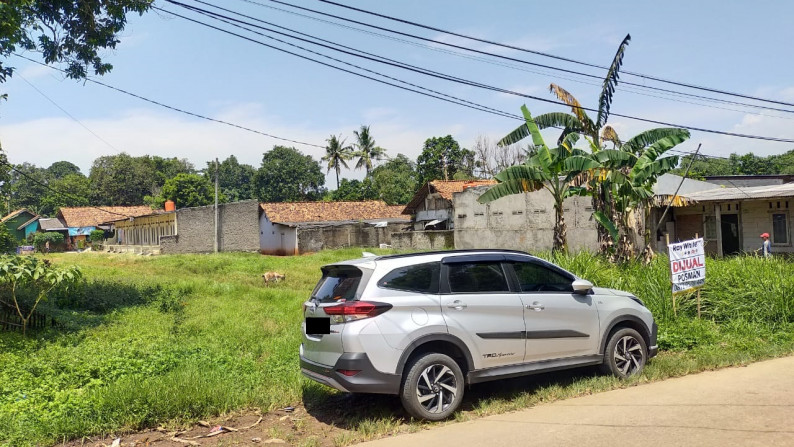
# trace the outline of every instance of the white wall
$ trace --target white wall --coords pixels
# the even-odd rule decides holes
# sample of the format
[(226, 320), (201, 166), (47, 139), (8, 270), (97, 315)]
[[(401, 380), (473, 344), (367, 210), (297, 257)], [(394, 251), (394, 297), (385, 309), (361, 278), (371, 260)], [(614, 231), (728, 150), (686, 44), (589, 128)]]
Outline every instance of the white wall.
[(291, 255), (298, 254), (298, 250), (297, 229), (284, 225), (271, 222), (267, 217), (266, 212), (261, 212), (259, 228), (260, 230), (260, 251), (264, 254), (270, 254)]

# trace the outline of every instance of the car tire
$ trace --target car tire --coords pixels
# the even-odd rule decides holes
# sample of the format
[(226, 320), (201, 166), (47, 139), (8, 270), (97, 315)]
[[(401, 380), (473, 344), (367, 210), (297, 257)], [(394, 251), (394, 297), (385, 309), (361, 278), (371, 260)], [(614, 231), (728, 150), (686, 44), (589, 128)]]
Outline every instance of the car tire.
[(621, 328), (612, 334), (606, 346), (602, 368), (605, 373), (614, 375), (619, 378), (626, 378), (638, 374), (643, 370), (648, 358), (648, 352), (646, 343), (642, 336), (635, 330), (630, 328)]
[(464, 378), (460, 367), (453, 359), (446, 355), (437, 353), (426, 353), (416, 358), (410, 365), (404, 377), (400, 392), (400, 398), (405, 409), (412, 417), (433, 421), (438, 421), (446, 419), (456, 411), (460, 405), (464, 394)]

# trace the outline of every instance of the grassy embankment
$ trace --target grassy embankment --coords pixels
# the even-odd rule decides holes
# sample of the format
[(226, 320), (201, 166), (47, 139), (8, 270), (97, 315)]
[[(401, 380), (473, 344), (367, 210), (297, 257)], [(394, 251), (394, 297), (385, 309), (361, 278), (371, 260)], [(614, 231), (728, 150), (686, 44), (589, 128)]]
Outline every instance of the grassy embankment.
[[(296, 257), (267, 257), (251, 254), (192, 255), (149, 257), (93, 254), (52, 256), (57, 263), (78, 263), (86, 274), (86, 284), (51, 300), (43, 309), (58, 320), (61, 326), (33, 333), (27, 339), (16, 333), (0, 333), (0, 444), (27, 445), (53, 443), (80, 436), (168, 424), (175, 425), (254, 406), (266, 410), (303, 402), (309, 411), (346, 428), (333, 442), (341, 445), (394, 432), (411, 431), (425, 425), (404, 420), (396, 398), (374, 398), (353, 406), (329, 389), (300, 378), (297, 357), (301, 305), (318, 278), (320, 265), (361, 255), (361, 249), (347, 249)], [(787, 354), (794, 352), (794, 263), (754, 258), (707, 260), (708, 282), (702, 293), (703, 319), (696, 320), (693, 297), (681, 297), (678, 317), (673, 317), (666, 258), (659, 258), (650, 266), (615, 267), (586, 253), (552, 260), (600, 286), (630, 290), (643, 299), (658, 319), (661, 354), (651, 362), (642, 377), (623, 383), (588, 369), (485, 384), (469, 390), (458, 420), (525, 407), (536, 403)], [(265, 269), (287, 272), (286, 282), (264, 288), (260, 275)]]

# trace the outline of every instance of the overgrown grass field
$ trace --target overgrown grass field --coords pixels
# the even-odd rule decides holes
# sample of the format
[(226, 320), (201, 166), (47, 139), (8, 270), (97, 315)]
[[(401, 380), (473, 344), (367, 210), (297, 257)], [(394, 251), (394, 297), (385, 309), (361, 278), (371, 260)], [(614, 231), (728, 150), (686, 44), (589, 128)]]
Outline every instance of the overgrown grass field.
[[(300, 339), (301, 303), (308, 297), (324, 264), (361, 255), (361, 249), (344, 249), (293, 257), (269, 257), (256, 254), (180, 255), (152, 257), (97, 254), (66, 254), (51, 256), (57, 264), (78, 264), (85, 274), (85, 283), (51, 297), (41, 310), (57, 320), (58, 326), (29, 333), (28, 337), (0, 331), (0, 444), (23, 445), (50, 444), (86, 435), (184, 423), (244, 408), (273, 409), (302, 402), (307, 406), (339, 401), (334, 391), (301, 378), (297, 355)], [(539, 402), (787, 354), (794, 352), (794, 263), (746, 257), (707, 261), (707, 285), (702, 291), (702, 320), (695, 319), (695, 297), (679, 297), (678, 316), (673, 316), (667, 259), (659, 256), (649, 267), (635, 264), (617, 267), (589, 254), (552, 257), (553, 261), (600, 286), (629, 290), (642, 298), (658, 319), (661, 354), (650, 363), (643, 376), (625, 383), (584, 370), (487, 384), (471, 389), (458, 420), (532, 405)], [(404, 420), (395, 399), (384, 398), (365, 410), (352, 408), (337, 410), (352, 432), (335, 443), (344, 444), (397, 431), (411, 430), (414, 423)], [(261, 273), (267, 269), (287, 273), (286, 282), (264, 287)]]

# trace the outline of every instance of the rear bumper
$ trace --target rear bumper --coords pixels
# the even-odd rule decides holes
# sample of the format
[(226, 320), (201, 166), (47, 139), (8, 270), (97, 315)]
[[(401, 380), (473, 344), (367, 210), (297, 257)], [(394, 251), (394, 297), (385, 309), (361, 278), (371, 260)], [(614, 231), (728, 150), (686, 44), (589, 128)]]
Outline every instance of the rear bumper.
[[(320, 383), (342, 391), (356, 393), (399, 394), (401, 378), (395, 374), (387, 374), (376, 370), (365, 353), (343, 353), (334, 366), (328, 366), (313, 362), (300, 355), (300, 362), (301, 370), (304, 375)], [(347, 376), (339, 372), (339, 370), (360, 371), (352, 376)]]

